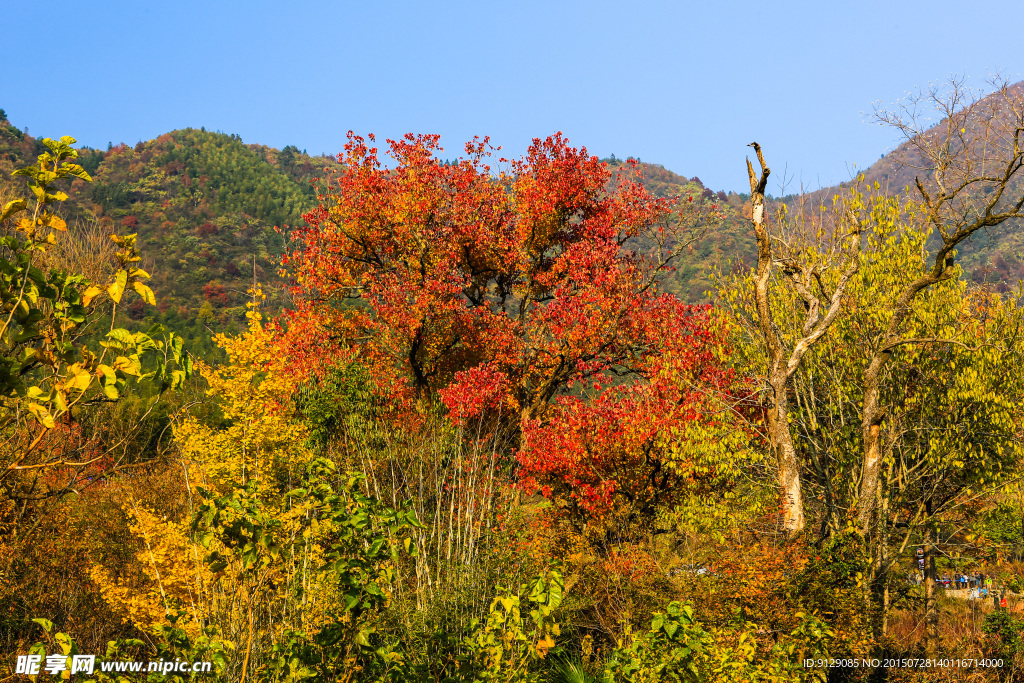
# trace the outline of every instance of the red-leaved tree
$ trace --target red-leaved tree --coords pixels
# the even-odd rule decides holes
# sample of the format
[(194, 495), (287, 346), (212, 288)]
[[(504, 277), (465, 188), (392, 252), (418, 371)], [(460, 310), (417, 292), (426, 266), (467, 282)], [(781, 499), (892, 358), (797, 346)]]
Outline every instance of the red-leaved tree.
[(734, 390), (733, 374), (720, 363), (725, 342), (723, 330), (712, 322), (710, 309), (690, 307), (671, 297), (659, 297), (646, 312), (648, 352), (637, 364), (633, 380), (622, 384), (612, 369), (589, 379), (581, 391), (559, 397), (543, 418), (524, 422), (519, 456), (519, 476), (528, 489), (540, 491), (577, 519), (605, 518), (611, 513), (626, 513), (618, 522), (652, 521), (660, 510), (685, 496), (730, 484), (734, 462), (723, 451), (722, 434), (736, 435), (734, 415), (727, 405)]
[[(408, 419), (438, 397), (457, 419), (485, 418), (513, 425), (522, 445), (523, 474), (543, 487), (545, 479), (567, 480), (553, 465), (540, 462), (562, 456), (535, 446), (542, 440), (575, 438), (599, 423), (614, 432), (616, 422), (648, 421), (642, 429), (630, 429), (629, 437), (642, 451), (652, 428), (698, 414), (697, 394), (721, 383), (709, 349), (716, 337), (706, 311), (659, 293), (656, 284), (695, 235), (718, 216), (713, 205), (690, 198), (678, 204), (652, 196), (640, 185), (636, 163), (614, 177), (604, 164), (558, 135), (534, 141), (523, 159), (501, 162), (505, 169), (495, 173), (485, 162), (491, 151), (486, 138), (466, 145), (466, 157), (453, 164), (440, 161), (438, 136), (409, 136), (389, 143), (393, 164), (383, 165), (370, 140), (350, 134), (337, 176), (322, 185), (318, 207), (305, 216), (307, 225), (294, 233), (297, 244), (284, 260), (295, 279), (298, 305), (288, 324), (296, 370), (316, 372), (328, 359), (357, 356), (375, 379), (377, 389)], [(595, 441), (599, 456), (578, 468), (592, 470), (577, 480), (595, 491), (624, 490), (614, 468), (597, 463), (617, 457)], [(610, 389), (590, 401), (578, 393), (595, 382)]]

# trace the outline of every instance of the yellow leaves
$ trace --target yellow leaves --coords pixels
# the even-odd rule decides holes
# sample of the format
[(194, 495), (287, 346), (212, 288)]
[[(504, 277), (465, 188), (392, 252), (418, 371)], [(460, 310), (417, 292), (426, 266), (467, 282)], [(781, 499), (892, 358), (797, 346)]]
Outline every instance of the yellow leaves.
[(106, 384), (112, 384), (116, 382), (116, 374), (114, 369), (109, 366), (101, 363), (97, 368), (97, 376), (103, 376)]
[(536, 651), (539, 658), (544, 658), (550, 649), (554, 648), (555, 642), (551, 635), (546, 635), (538, 641), (536, 645)]
[(115, 277), (115, 279), (107, 288), (107, 292), (115, 303), (116, 304), (120, 303), (121, 298), (127, 283), (127, 272), (124, 270), (120, 270)]
[(118, 356), (113, 365), (113, 369), (122, 371), (126, 374), (138, 377), (141, 375), (141, 364), (139, 359), (135, 356), (130, 357)]
[(58, 191), (53, 193), (46, 193), (44, 189), (38, 186), (30, 186), (30, 188), (36, 196), (40, 203), (48, 203), (54, 201), (65, 201), (68, 199), (68, 195), (62, 191)]
[(145, 303), (152, 305), (156, 304), (155, 296), (151, 288), (144, 284), (136, 281), (132, 283), (135, 290), (142, 298)]
[(31, 237), (35, 232), (35, 221), (29, 218), (22, 218), (17, 221), (15, 225), (16, 229)]
[(92, 381), (93, 376), (79, 364), (77, 363), (72, 365), (68, 369), (68, 378), (64, 384), (64, 389), (71, 390), (84, 391), (89, 388)]
[(237, 337), (217, 336), (214, 341), (228, 353), (229, 362), (215, 369), (199, 363), (199, 370), (209, 385), (208, 393), (217, 397), (229, 426), (223, 429), (214, 430), (193, 420), (187, 420), (174, 431), (183, 452), (194, 464), (193, 478), (216, 490), (226, 491), (240, 483), (256, 480), (262, 486), (273, 487), (275, 482), (286, 481), (302, 470), (313, 456), (305, 446), (309, 434), (301, 424), (291, 419), (291, 403), (297, 382), (288, 371), (284, 357), (275, 350), (273, 335), (261, 327), (256, 306), (250, 305), (251, 311), (249, 331)]
[[(145, 285), (142, 281), (151, 278), (145, 270), (135, 268), (120, 269), (113, 280), (104, 288), (115, 304), (119, 304), (129, 284), (145, 303), (152, 305), (156, 304), (155, 294), (149, 286)], [(103, 293), (104, 289), (97, 286), (89, 286), (82, 294), (83, 303), (87, 306), (92, 304), (96, 297)]]
[(40, 404), (33, 402), (26, 403), (27, 408), (33, 415), (41, 425), (48, 429), (52, 429), (56, 426), (52, 416), (46, 408)]
[(40, 218), (40, 225), (59, 231), (66, 231), (67, 229), (66, 222), (58, 216), (47, 212)]
[(12, 201), (7, 202), (0, 211), (0, 221), (4, 221), (11, 216), (27, 208), (27, 203), (22, 199), (17, 199)]
[(97, 296), (102, 293), (103, 290), (96, 286), (89, 286), (85, 291), (82, 296), (83, 302), (84, 305), (89, 306), (95, 298)]
[[(153, 290), (142, 282), (151, 278), (150, 274), (144, 270), (135, 267), (131, 264), (141, 260), (136, 245), (136, 235), (111, 235), (111, 239), (124, 250), (114, 254), (121, 266), (114, 278), (105, 288), (107, 293), (115, 304), (120, 304), (123, 295), (129, 284), (137, 292), (146, 304), (155, 305), (156, 301)], [(90, 305), (95, 298), (103, 291), (100, 287), (90, 286), (83, 294), (84, 305)]]
[(64, 391), (58, 389), (53, 392), (54, 404), (58, 411), (66, 413), (69, 409), (67, 401), (67, 397)]
[[(24, 217), (15, 222), (15, 228), (38, 243), (55, 244), (56, 240), (54, 233), (47, 231), (43, 237), (36, 237), (46, 228), (63, 232), (67, 230), (66, 222), (58, 216), (45, 210), (41, 215), (35, 218)], [(25, 208), (24, 200), (17, 200), (6, 204), (1, 215), (5, 218)]]
[(133, 262), (137, 262), (141, 260), (136, 247), (137, 233), (123, 235), (111, 235), (111, 238), (117, 246), (122, 247), (123, 251), (114, 254), (123, 265)]
[(141, 571), (137, 575), (118, 566), (117, 573), (121, 578), (115, 579), (107, 569), (100, 565), (93, 566), (90, 574), (104, 599), (122, 618), (125, 623), (133, 623), (142, 630), (153, 633), (174, 613), (183, 613), (188, 617), (177, 621), (177, 625), (194, 637), (201, 634), (204, 603), (209, 600), (209, 592), (213, 584), (213, 576), (201, 559), (186, 532), (180, 525), (161, 519), (154, 513), (137, 506), (130, 506), (125, 510), (132, 522), (129, 528), (138, 541), (137, 566)]
[(246, 317), (250, 322), (250, 332), (254, 323), (258, 325), (262, 318), (259, 312), (259, 306), (265, 301), (266, 297), (259, 284), (248, 290), (248, 294), (251, 296), (251, 300), (246, 303), (247, 312)]

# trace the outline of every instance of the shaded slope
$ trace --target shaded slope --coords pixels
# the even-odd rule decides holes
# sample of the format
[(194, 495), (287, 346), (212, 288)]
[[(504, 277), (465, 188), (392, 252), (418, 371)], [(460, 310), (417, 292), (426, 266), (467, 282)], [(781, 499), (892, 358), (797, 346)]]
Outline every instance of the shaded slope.
[[(659, 165), (640, 162), (639, 166), (643, 173), (643, 184), (648, 191), (659, 197), (671, 197), (680, 196), (686, 200), (690, 198), (711, 202), (723, 215), (722, 221), (696, 241), (678, 260), (673, 271), (663, 283), (663, 289), (677, 295), (683, 300), (694, 303), (707, 301), (707, 293), (713, 286), (713, 271), (718, 270), (726, 271), (744, 264), (749, 265), (757, 258), (754, 239), (745, 216), (749, 215), (749, 196), (706, 189), (698, 177), (688, 178), (670, 171)], [(613, 158), (605, 160), (614, 171), (622, 166), (622, 161)]]
[[(1000, 291), (1010, 291), (1024, 275), (1024, 220), (1008, 220), (992, 230), (981, 231), (967, 240), (959, 250), (958, 258), (968, 277), (976, 283), (985, 283)], [(937, 145), (949, 131), (950, 119), (944, 119), (925, 131), (921, 139), (908, 140), (863, 171), (864, 180), (871, 184), (878, 183), (886, 192), (919, 197), (916, 185), (918, 178), (929, 192), (935, 192), (936, 180), (926, 156), (920, 148)], [(954, 140), (950, 152), (954, 156), (961, 152), (980, 170), (982, 163), (1008, 151), (1008, 137), (991, 134), (991, 130), (1006, 126), (1010, 121), (1011, 112), (1006, 99), (1017, 107), (1024, 106), (1024, 81), (1008, 86), (1005, 93), (995, 92), (980, 100), (977, 105), (984, 116), (975, 117), (975, 125), (965, 127), (959, 135), (954, 123), (952, 132)], [(962, 211), (974, 211), (992, 192), (992, 184), (978, 183), (971, 188)], [(1024, 174), (1019, 173), (1007, 187), (1006, 196), (999, 206), (1024, 195)], [(837, 185), (811, 194), (816, 202), (828, 199), (850, 183)], [(989, 169), (998, 173), (1002, 168), (989, 162)]]

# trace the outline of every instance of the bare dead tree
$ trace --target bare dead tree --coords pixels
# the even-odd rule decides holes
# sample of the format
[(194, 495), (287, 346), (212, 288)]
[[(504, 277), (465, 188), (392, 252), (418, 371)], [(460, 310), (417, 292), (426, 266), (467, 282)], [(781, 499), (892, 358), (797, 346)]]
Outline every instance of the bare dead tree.
[(45, 269), (60, 270), (83, 275), (90, 283), (105, 283), (116, 271), (115, 253), (120, 249), (111, 238), (114, 232), (112, 228), (92, 219), (77, 219), (68, 226), (68, 239), (59, 240), (50, 250), (42, 253), (40, 266)]
[[(820, 340), (839, 313), (845, 291), (859, 267), (860, 237), (860, 220), (856, 210), (845, 212), (845, 225), (834, 226), (829, 237), (832, 247), (815, 253), (794, 242), (787, 241), (784, 235), (771, 232), (766, 220), (765, 189), (770, 172), (757, 142), (750, 144), (755, 149), (761, 169), (759, 178), (748, 158), (747, 167), (751, 191), (751, 221), (758, 245), (758, 258), (753, 281), (756, 312), (756, 325), (767, 361), (768, 408), (767, 417), (768, 437), (777, 462), (779, 486), (783, 497), (783, 528), (789, 534), (799, 533), (805, 525), (800, 469), (789, 420), (789, 394), (793, 377), (807, 351)], [(793, 339), (781, 332), (772, 309), (772, 278), (776, 271), (780, 272), (803, 304), (804, 314), (800, 332)], [(838, 277), (828, 277), (837, 272)]]

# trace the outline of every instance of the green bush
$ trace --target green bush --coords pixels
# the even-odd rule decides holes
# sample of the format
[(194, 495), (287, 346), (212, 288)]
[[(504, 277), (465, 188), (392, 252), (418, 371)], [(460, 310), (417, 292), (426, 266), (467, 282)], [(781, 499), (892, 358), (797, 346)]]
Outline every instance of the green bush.
[(788, 637), (780, 638), (769, 647), (763, 646), (757, 640), (758, 630), (754, 624), (748, 623), (736, 628), (717, 629), (701, 625), (696, 619), (691, 605), (671, 602), (664, 613), (655, 613), (649, 630), (614, 651), (606, 664), (604, 683), (701, 683), (743, 681), (767, 683), (813, 680), (819, 675), (814, 668), (803, 668), (803, 659), (828, 657), (828, 644), (834, 636), (827, 625), (815, 616), (803, 613), (797, 615), (801, 622)]

